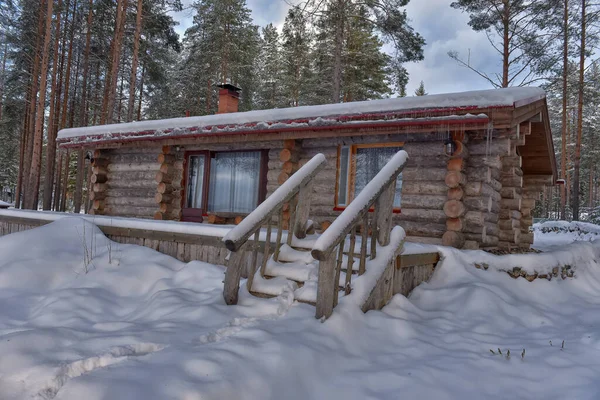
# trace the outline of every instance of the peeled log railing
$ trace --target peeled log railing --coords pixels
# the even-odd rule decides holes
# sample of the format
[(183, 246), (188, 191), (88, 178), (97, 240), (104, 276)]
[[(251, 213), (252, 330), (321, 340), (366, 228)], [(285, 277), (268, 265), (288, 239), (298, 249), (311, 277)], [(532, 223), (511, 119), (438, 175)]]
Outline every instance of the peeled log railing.
[[(365, 273), (367, 258), (367, 244), (370, 232), (371, 238), (370, 259), (376, 259), (377, 245), (386, 246), (390, 244), (390, 238), (392, 227), (393, 206), (397, 177), (402, 171), (408, 159), (408, 155), (405, 151), (401, 150), (390, 160), (319, 238), (314, 245), (311, 253), (313, 257), (319, 261), (319, 268), (316, 313), (316, 318), (329, 317), (337, 304), (339, 288), (339, 283), (344, 252), (345, 239), (350, 233), (350, 241), (347, 256), (346, 274), (344, 286), (347, 295), (351, 291), (351, 279), (354, 261), (356, 238), (356, 228), (361, 224), (361, 243), (358, 272), (360, 276)], [(369, 224), (369, 211), (374, 205), (374, 209)], [(403, 243), (396, 243), (398, 247)]]
[[(261, 274), (264, 274), (270, 251), (272, 231), (272, 220), (274, 215), (279, 214), (278, 218), (276, 238), (273, 257), (276, 261), (282, 240), (284, 213), (289, 212), (289, 218), (287, 244), (291, 244), (293, 236), (300, 238), (306, 237), (313, 178), (326, 165), (326, 157), (322, 154), (317, 154), (301, 168), (291, 176), (270, 196), (223, 238), (225, 245), (232, 253), (228, 261), (225, 277), (223, 295), (226, 303), (230, 305), (237, 304), (240, 280), (244, 264), (242, 260), (246, 250), (252, 249), (252, 261), (248, 275), (247, 286), (250, 291), (257, 268), (260, 232), (263, 225), (267, 224), (264, 252), (261, 268)], [(283, 210), (287, 203), (289, 210)], [(253, 241), (248, 240), (253, 236)]]

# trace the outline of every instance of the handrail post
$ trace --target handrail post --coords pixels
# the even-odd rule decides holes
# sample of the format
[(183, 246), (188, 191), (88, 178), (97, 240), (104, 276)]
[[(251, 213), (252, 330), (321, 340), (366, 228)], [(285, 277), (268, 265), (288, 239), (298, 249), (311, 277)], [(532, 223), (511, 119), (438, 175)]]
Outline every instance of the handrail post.
[(306, 237), (307, 225), (310, 209), (311, 197), (313, 185), (313, 181), (311, 180), (304, 186), (300, 188), (298, 196), (298, 202), (296, 211), (295, 216), (294, 230), (294, 234), (297, 238), (302, 239)]
[(333, 251), (327, 256), (327, 259), (319, 262), (318, 273), (317, 301), (316, 304), (316, 318), (319, 319), (323, 317), (327, 318), (332, 314), (334, 306), (334, 291), (335, 293), (337, 283), (335, 282), (336, 268), (336, 260), (337, 252)]
[(378, 238), (378, 242), (380, 246), (387, 246), (389, 243), (392, 226), (393, 208), (393, 204), (395, 196), (396, 184), (397, 179), (393, 179), (390, 183), (377, 199), (375, 205), (375, 209), (377, 210), (376, 223)]
[(238, 295), (242, 270), (241, 263), (245, 255), (249, 242), (245, 242), (237, 251), (231, 252), (230, 257), (227, 263), (227, 267), (225, 273), (223, 296), (227, 305), (236, 305), (238, 301)]

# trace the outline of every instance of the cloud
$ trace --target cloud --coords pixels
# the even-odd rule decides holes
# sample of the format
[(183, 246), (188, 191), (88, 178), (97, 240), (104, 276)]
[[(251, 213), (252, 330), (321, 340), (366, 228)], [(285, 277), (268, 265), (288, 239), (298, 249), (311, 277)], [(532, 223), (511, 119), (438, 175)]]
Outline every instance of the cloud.
[[(411, 95), (423, 79), (428, 94), (456, 92), (491, 88), (490, 84), (475, 73), (459, 65), (446, 54), (450, 51), (457, 51), (462, 57), (467, 58), (470, 51), (470, 61), (473, 66), (488, 73), (501, 72), (500, 57), (490, 45), (484, 33), (474, 32), (468, 24), (468, 15), (450, 7), (452, 0), (412, 0), (406, 8), (412, 27), (424, 37), (427, 43), (424, 51), (425, 59), (417, 63), (410, 63), (406, 65), (410, 75), (408, 94)], [(247, 7), (251, 10), (254, 23), (261, 26), (272, 23), (281, 30), (290, 1), (282, 0), (247, 0)], [(193, 20), (193, 10), (191, 6), (194, 0), (183, 0), (184, 11), (172, 14), (180, 24), (175, 30), (182, 36)]]

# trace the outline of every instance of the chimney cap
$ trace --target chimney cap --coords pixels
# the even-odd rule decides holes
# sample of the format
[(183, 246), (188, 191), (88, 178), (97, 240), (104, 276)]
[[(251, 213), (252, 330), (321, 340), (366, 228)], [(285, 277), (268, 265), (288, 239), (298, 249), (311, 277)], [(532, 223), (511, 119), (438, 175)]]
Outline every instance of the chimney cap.
[(221, 84), (215, 85), (220, 88), (225, 89), (238, 93), (241, 91), (241, 88), (235, 86), (229, 83), (224, 83), (226, 84)]

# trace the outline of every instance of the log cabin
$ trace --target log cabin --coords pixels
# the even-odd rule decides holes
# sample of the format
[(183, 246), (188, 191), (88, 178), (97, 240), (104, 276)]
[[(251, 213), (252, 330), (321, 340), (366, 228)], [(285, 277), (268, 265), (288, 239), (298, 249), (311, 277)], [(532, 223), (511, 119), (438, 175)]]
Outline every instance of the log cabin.
[[(313, 156), (321, 152), (327, 159), (327, 167), (313, 179), (310, 216), (317, 231), (324, 231), (395, 153), (402, 148), (409, 154), (409, 161), (397, 181), (392, 222), (403, 227), (409, 241), (471, 249), (530, 247), (533, 242), (532, 211), (544, 187), (556, 184), (557, 172), (545, 92), (538, 88), (512, 88), (267, 110), (237, 112), (239, 89), (229, 84), (220, 86), (219, 112), (215, 115), (127, 123), (60, 130), (57, 141), (62, 149), (87, 150), (92, 160), (88, 181), (92, 214), (212, 223), (238, 223)], [(283, 210), (281, 223), (285, 229), (290, 215)]]

